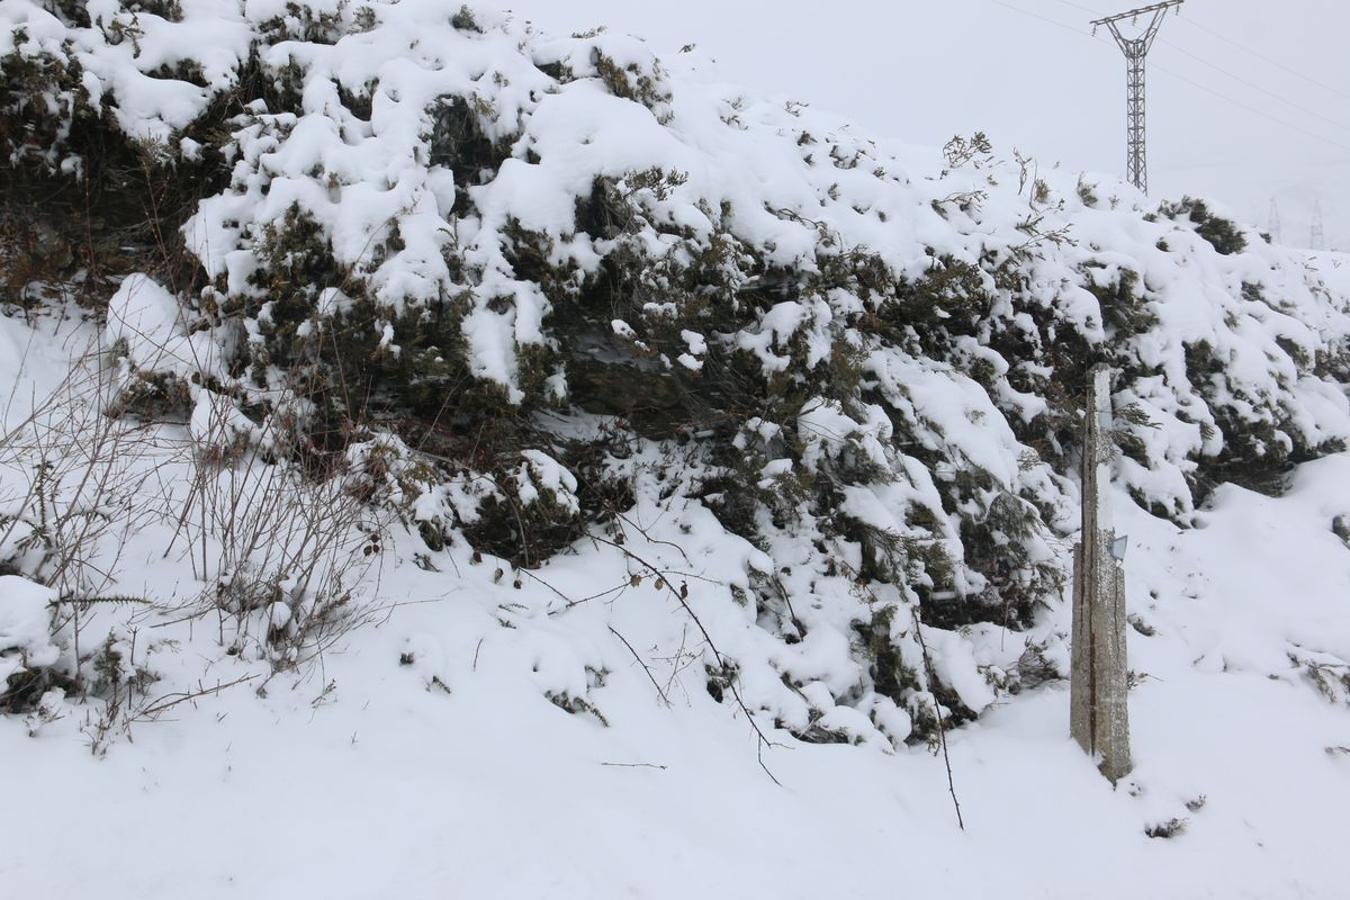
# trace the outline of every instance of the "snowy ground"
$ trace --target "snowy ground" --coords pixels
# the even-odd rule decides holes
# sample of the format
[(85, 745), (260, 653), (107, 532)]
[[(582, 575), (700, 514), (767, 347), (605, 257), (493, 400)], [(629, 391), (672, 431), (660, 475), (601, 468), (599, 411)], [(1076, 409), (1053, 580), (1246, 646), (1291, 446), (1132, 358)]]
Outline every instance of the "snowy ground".
[[(136, 618), (141, 659), (160, 676), (142, 703), (172, 701), (181, 692), (248, 680), (175, 707), (90, 751), (100, 704), (54, 703), (55, 722), (0, 718), (0, 896), (20, 898), (324, 898), (749, 897), (1343, 897), (1350, 879), (1345, 812), (1350, 803), (1350, 710), (1318, 692), (1292, 658), (1350, 660), (1350, 552), (1332, 530), (1333, 517), (1350, 512), (1350, 453), (1303, 466), (1282, 499), (1224, 487), (1194, 530), (1182, 532), (1117, 498), (1121, 530), (1129, 534), (1130, 667), (1141, 676), (1130, 700), (1137, 772), (1113, 790), (1067, 737), (1068, 687), (1059, 681), (1025, 692), (950, 735), (951, 766), (966, 830), (958, 830), (941, 758), (920, 747), (890, 753), (874, 746), (806, 745), (779, 731), (762, 758), (781, 786), (760, 768), (754, 734), (732, 704), (715, 704), (678, 650), (690, 627), (681, 609), (650, 584), (559, 612), (560, 598), (625, 577), (624, 560), (607, 547), (561, 556), (518, 589), (461, 549), (430, 555), (437, 573), (414, 565), (417, 537), (397, 531), (381, 557), (373, 620), (300, 672), (267, 677), (267, 664), (221, 653), (214, 624), (149, 611)], [(149, 525), (126, 544), (117, 586), (161, 602), (192, 593), (190, 567), (163, 556), (172, 522)], [(55, 376), (72, 344), (47, 332), (23, 354), (27, 329), (8, 319), (4, 377), (23, 385)], [(603, 686), (580, 687), (604, 717), (567, 713), (545, 698), (586, 668), (609, 671)], [(720, 579), (738, 548), (695, 548), (689, 572)], [(673, 703), (668, 707), (611, 626), (646, 659)], [(1147, 837), (1144, 830), (1177, 818), (1186, 828), (1169, 839)], [(1043, 627), (1067, 631), (1065, 605)]]
[[(904, 346), (858, 325), (900, 297), (900, 285), (853, 294), (860, 272), (704, 331), (682, 329), (664, 366), (699, 372), (713, 340), (756, 356), (765, 376), (838, 358), (886, 405), (794, 397), (789, 415), (742, 422), (734, 443), (763, 492), (783, 490), (848, 455), (860, 463), (829, 508), (885, 537), (939, 549), (919, 575), (866, 582), (860, 542), (823, 529), (821, 516), (761, 522), (756, 548), (717, 520), (695, 447), (634, 440), (607, 463), (634, 503), (535, 571), (473, 553), (461, 531), (480, 514), (484, 474), (455, 467), (400, 481), (418, 457), (388, 434), (348, 445), (352, 466), (324, 482), (263, 461), (301, 406), (261, 360), (247, 377), (225, 368), (241, 331), (267, 350), (274, 303), (222, 324), (143, 274), (125, 278), (100, 323), (61, 315), (57, 299), (0, 326), (0, 564), (54, 587), (0, 575), (0, 675), (64, 665), (91, 689), (88, 699), (51, 690), (36, 711), (0, 716), (0, 898), (209, 898), (866, 897), (1347, 897), (1350, 758), (1350, 451), (1301, 466), (1279, 499), (1225, 486), (1196, 511), (1191, 486), (1201, 457), (1257, 466), (1270, 450), (1314, 454), (1350, 438), (1343, 357), (1350, 328), (1350, 259), (1297, 253), (1193, 204), (1164, 208), (1125, 185), (953, 142), (946, 157), (874, 143), (832, 117), (702, 81), (619, 34), (554, 39), (493, 15), (465, 23), (431, 0), (328, 6), (332, 24), (281, 17), (285, 3), (184, 0), (180, 22), (114, 2), (80, 27), (26, 0), (0, 0), (0, 31), (23, 59), (79, 61), (80, 91), (122, 130), (188, 162), (203, 148), (180, 137), (238, 77), (256, 41), (274, 78), (303, 76), (304, 90), (229, 122), (230, 183), (182, 223), (192, 251), (233, 297), (261, 300), (268, 232), (295, 203), (318, 224), (336, 267), (362, 273), (361, 294), (397, 311), (465, 296), (465, 370), (514, 399), (566, 400), (566, 368), (524, 379), (519, 362), (565, 334), (539, 281), (508, 258), (517, 224), (553, 248), (548, 257), (593, 274), (610, 255), (640, 250), (660, 300), (582, 324), (626, 341), (678, 314), (680, 277), (735, 296), (765, 264), (804, 276), (873, 257), (897, 279), (937, 291), (930, 308), (898, 309)], [(1127, 567), (1134, 773), (1113, 787), (1069, 739), (1067, 684), (1012, 675), (1030, 642), (1063, 674), (1070, 621), (1062, 597), (1021, 633), (988, 622), (952, 631), (911, 622), (921, 576), (931, 604), (974, 601), (990, 583), (967, 554), (1013, 562), (1018, 577), (1066, 571), (1077, 489), (1035, 428), (1067, 367), (1053, 348), (1094, 354), (1109, 343), (1125, 375), (1115, 386), (1120, 434), (1135, 446), (1115, 467), (1117, 529), (1131, 538)], [(467, 181), (432, 146), (449, 97), (477, 111), (473, 133), (511, 149)], [(507, 497), (577, 509), (574, 474), (536, 447), (517, 447)], [(941, 682), (976, 719), (949, 733), (949, 758), (911, 737)], [(352, 297), (266, 268), (314, 309), (292, 332), (301, 341), (340, 321)], [(578, 228), (577, 203), (602, 180), (623, 191), (632, 233)], [(1032, 496), (1041, 505), (963, 546), (958, 531)], [(732, 237), (750, 254), (709, 274), (685, 266)], [(573, 409), (541, 431), (594, 438), (603, 421)], [(149, 393), (147, 420), (105, 414), (135, 389)], [(1193, 527), (1183, 530), (1132, 505), (1130, 488)], [(62, 139), (23, 152), (78, 167)], [(377, 352), (400, 355), (405, 337), (384, 322)], [(916, 634), (928, 639), (935, 679), (919, 672)], [(161, 70), (194, 61), (207, 88)], [(942, 284), (960, 263), (981, 288)], [(892, 685), (881, 686), (873, 639), (885, 649)], [(250, 398), (269, 410), (261, 424), (242, 412)], [(808, 745), (791, 733), (846, 740)], [(783, 427), (802, 447), (776, 448)]]

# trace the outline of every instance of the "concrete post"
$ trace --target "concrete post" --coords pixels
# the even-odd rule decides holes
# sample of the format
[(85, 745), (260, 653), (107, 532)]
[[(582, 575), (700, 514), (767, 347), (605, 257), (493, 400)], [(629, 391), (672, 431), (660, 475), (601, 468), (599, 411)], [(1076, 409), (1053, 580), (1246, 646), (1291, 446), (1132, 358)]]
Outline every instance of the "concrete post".
[(1131, 770), (1127, 703), (1126, 620), (1123, 547), (1117, 547), (1109, 500), (1109, 473), (1112, 418), (1109, 369), (1099, 365), (1091, 374), (1085, 429), (1082, 472), (1082, 533), (1073, 556), (1073, 606), (1070, 697), (1071, 703), (1070, 733), (1085, 751), (1098, 759), (1101, 771), (1113, 782)]

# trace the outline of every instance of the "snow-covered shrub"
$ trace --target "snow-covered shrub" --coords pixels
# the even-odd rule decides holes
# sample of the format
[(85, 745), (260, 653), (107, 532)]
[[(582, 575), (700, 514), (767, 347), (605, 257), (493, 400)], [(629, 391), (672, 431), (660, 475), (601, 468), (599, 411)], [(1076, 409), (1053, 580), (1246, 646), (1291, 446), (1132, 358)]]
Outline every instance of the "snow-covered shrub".
[(4, 125), (0, 127), (0, 148), (9, 166), (35, 165), (50, 171), (58, 169), (71, 174), (79, 171), (80, 159), (61, 155), (76, 124), (87, 125), (96, 115), (83, 79), (83, 68), (75, 54), (73, 40), (61, 37), (64, 28), (37, 27), (36, 34), (21, 18), (7, 16), (4, 55), (0, 59), (0, 101), (4, 110)]
[(1329, 702), (1350, 705), (1350, 664), (1331, 654), (1315, 652), (1298, 647), (1291, 647), (1287, 654), (1291, 663)]
[(34, 708), (47, 690), (68, 685), (70, 680), (63, 677), (55, 667), (62, 653), (52, 639), (52, 621), (58, 592), (15, 575), (0, 575), (0, 711), (19, 712)]
[(472, 520), (463, 524), (464, 534), (473, 545), (518, 564), (535, 566), (559, 550), (571, 544), (584, 533), (576, 476), (553, 457), (539, 449), (525, 449), (520, 452), (518, 461), (492, 473), (492, 491), (484, 495), (472, 514)]
[[(1128, 185), (1001, 161), (984, 136), (951, 142), (938, 175), (806, 107), (757, 99), (670, 70), (638, 40), (597, 32), (557, 40), (503, 14), (419, 0), (362, 4), (181, 2), (41, 8), (28, 0), (0, 0), (0, 52), (5, 58), (0, 136), (18, 165), (7, 177), (144, 197), (147, 203), (100, 206), (111, 223), (164, 247), (154, 271), (123, 279), (106, 309), (128, 413), (181, 414), (185, 394), (216, 451), (198, 460), (222, 517), (232, 515), (229, 475), (300, 482), (337, 477), (344, 495), (397, 508), (436, 550), (463, 537), (481, 553), (533, 567), (588, 533), (622, 543), (626, 512), (649, 491), (703, 510), (762, 554), (719, 595), (751, 617), (777, 648), (825, 642), (855, 662), (848, 678), (760, 648), (708, 661), (711, 691), (736, 685), (802, 735), (852, 738), (866, 730), (826, 704), (845, 705), (894, 741), (927, 737), (939, 706), (968, 719), (1017, 682), (1010, 661), (972, 655), (985, 628), (1024, 628), (1062, 594), (1061, 546), (1076, 528), (1074, 467), (1086, 375), (1099, 362), (1115, 368), (1119, 479), (1146, 508), (1184, 524), (1218, 480), (1275, 481), (1290, 463), (1340, 446), (1350, 433), (1344, 388), (1350, 315), (1304, 256), (1257, 239), (1194, 199), (1157, 209)], [(293, 547), (258, 563), (256, 540), (243, 540), (217, 575), (222, 605), (275, 638), (344, 595), (288, 581)], [(357, 517), (320, 539), (345, 561)], [(280, 510), (228, 533), (263, 534)]]
[(1220, 254), (1229, 255), (1242, 252), (1247, 247), (1247, 240), (1239, 226), (1233, 221), (1214, 214), (1205, 201), (1185, 196), (1181, 201), (1174, 203), (1164, 202), (1159, 210), (1162, 215), (1174, 220), (1180, 220), (1183, 216), (1194, 226), (1196, 233), (1202, 237)]

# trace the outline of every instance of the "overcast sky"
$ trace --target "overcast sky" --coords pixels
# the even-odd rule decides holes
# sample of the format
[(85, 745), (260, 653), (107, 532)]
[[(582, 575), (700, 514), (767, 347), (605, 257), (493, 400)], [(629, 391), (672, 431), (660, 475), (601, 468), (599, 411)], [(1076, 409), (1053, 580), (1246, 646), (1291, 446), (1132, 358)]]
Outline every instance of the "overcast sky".
[[(1088, 20), (1139, 5), (1140, 0), (656, 0), (488, 0), (554, 32), (571, 32), (599, 24), (643, 37), (663, 56), (690, 42), (716, 61), (715, 76), (769, 94), (782, 94), (843, 114), (877, 135), (939, 146), (954, 134), (985, 130), (1004, 153), (1014, 146), (1047, 162), (1124, 175), (1125, 83), (1124, 59), (1104, 29), (1093, 38)], [(1272, 198), (1276, 198), (1285, 242), (1307, 246), (1314, 200), (1320, 199), (1328, 243), (1350, 249), (1350, 0), (1187, 0), (1179, 15), (1167, 18), (1149, 59), (1148, 115), (1151, 193), (1159, 198), (1195, 192), (1220, 199), (1248, 221), (1266, 227)]]

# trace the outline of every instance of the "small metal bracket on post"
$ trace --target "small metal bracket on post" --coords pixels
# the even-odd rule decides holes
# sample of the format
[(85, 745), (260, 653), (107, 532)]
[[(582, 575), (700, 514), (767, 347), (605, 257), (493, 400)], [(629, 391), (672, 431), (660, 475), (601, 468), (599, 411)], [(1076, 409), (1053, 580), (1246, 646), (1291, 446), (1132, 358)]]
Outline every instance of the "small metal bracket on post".
[(1070, 706), (1070, 733), (1085, 751), (1098, 759), (1102, 773), (1113, 782), (1131, 771), (1127, 698), (1125, 581), (1123, 563), (1127, 538), (1115, 534), (1109, 504), (1112, 418), (1109, 368), (1098, 366), (1091, 373), (1084, 424), (1082, 475), (1082, 533), (1074, 550)]
[(1112, 542), (1109, 549), (1112, 558), (1119, 562), (1123, 562), (1128, 548), (1128, 536), (1118, 536)]

